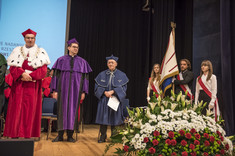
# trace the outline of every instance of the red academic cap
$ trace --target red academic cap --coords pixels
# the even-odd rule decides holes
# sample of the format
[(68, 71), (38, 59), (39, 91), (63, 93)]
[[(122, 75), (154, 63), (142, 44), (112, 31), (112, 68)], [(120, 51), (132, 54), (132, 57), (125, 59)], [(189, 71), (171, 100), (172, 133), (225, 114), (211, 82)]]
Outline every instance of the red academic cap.
[(25, 35), (29, 34), (33, 34), (35, 37), (37, 33), (34, 31), (30, 29), (28, 29), (21, 34), (25, 37)]

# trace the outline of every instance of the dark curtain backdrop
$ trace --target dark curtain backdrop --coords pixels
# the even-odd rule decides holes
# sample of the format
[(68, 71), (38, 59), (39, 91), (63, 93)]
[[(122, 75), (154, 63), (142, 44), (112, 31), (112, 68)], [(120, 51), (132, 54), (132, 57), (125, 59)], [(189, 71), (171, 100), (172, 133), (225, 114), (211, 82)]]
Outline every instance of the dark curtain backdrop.
[(217, 95), (219, 102), (220, 109), (225, 122), (224, 126), (228, 135), (235, 135), (235, 108), (234, 104), (235, 100), (234, 93), (235, 93), (234, 89), (235, 85), (232, 81), (235, 77), (235, 70), (234, 65), (232, 62), (235, 58), (233, 52), (235, 48), (235, 33), (234, 29), (235, 23), (234, 19), (235, 17), (235, 2), (232, 0), (207, 0), (203, 1), (199, 0), (194, 0), (193, 30), (193, 61), (195, 78), (199, 75), (200, 67), (201, 62), (206, 59), (212, 61), (214, 73), (217, 77)]
[(198, 0), (194, 0), (194, 6), (193, 27), (193, 65), (194, 65), (193, 69), (195, 76), (195, 81), (197, 76), (199, 76), (201, 63), (204, 60), (209, 60), (212, 62), (213, 66), (214, 73), (217, 77), (218, 85), (218, 91), (217, 95), (220, 98), (222, 88), (221, 79), (221, 62), (220, 41), (220, 17), (219, 19), (220, 13), (220, 1), (218, 0), (208, 0), (202, 1)]
[(130, 106), (134, 107), (147, 105), (146, 100), (146, 93), (147, 83), (153, 63), (161, 63), (167, 47), (168, 39), (171, 29), (170, 22), (172, 21), (176, 22), (176, 54), (178, 60), (184, 58), (192, 59), (192, 22), (193, 0), (187, 0), (176, 1), (172, 0), (150, 0), (149, 6), (153, 11), (141, 11), (146, 1), (140, 0), (71, 0), (71, 11), (69, 33), (69, 38), (77, 37), (80, 45), (79, 55), (88, 61), (94, 71), (90, 75), (90, 89), (89, 94), (84, 103), (84, 119), (85, 123), (94, 123), (97, 109), (97, 99), (94, 95), (94, 79), (99, 73), (107, 68), (105, 57), (113, 54), (119, 57), (118, 68), (127, 74), (129, 81), (128, 85), (127, 96), (130, 100)]
[(203, 1), (199, 0), (194, 0), (194, 5), (193, 28), (193, 70), (195, 78), (194, 85), (196, 82), (196, 77), (198, 77), (200, 73), (200, 69), (201, 63), (204, 60), (209, 60), (212, 62), (213, 68), (213, 72), (217, 77), (217, 91), (218, 89), (217, 95), (221, 111), (222, 112), (223, 112), (222, 93), (221, 67), (220, 34), (220, 1), (218, 0), (207, 0)]
[(221, 57), (222, 79), (223, 101), (224, 118), (225, 120), (226, 131), (228, 135), (234, 135), (235, 133), (235, 104), (234, 106), (235, 100), (235, 89), (234, 91), (235, 83), (232, 81), (235, 80), (235, 68), (234, 64), (235, 56), (234, 52), (235, 50), (235, 29), (234, 31), (235, 25), (235, 1), (233, 0), (221, 0), (220, 3), (220, 8), (221, 12), (220, 16), (221, 20), (220, 23), (221, 29), (220, 27), (221, 33)]

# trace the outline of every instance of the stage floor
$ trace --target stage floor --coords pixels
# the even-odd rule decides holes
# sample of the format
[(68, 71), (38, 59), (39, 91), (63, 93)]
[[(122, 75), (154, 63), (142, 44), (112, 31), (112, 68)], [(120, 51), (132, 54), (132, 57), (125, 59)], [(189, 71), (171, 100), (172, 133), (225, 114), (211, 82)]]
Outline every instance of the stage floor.
[[(110, 144), (110, 138), (111, 131), (109, 125), (107, 132), (108, 138), (106, 143), (98, 143), (98, 139), (99, 125), (84, 125), (84, 132), (80, 133), (78, 133), (78, 141), (74, 143), (70, 143), (65, 141), (53, 143), (52, 140), (53, 139), (57, 136), (57, 132), (54, 132), (50, 135), (48, 140), (46, 140), (47, 133), (46, 132), (42, 132), (40, 141), (35, 142), (34, 149), (34, 156), (100, 156), (104, 154), (105, 147), (109, 142)], [(110, 149), (105, 155), (109, 156), (114, 155), (115, 148), (119, 147), (121, 148), (122, 147), (121, 143), (120, 145), (116, 145), (110, 148)], [(64, 137), (65, 138), (67, 138), (66, 133)], [(74, 139), (76, 136), (76, 134), (74, 134)]]

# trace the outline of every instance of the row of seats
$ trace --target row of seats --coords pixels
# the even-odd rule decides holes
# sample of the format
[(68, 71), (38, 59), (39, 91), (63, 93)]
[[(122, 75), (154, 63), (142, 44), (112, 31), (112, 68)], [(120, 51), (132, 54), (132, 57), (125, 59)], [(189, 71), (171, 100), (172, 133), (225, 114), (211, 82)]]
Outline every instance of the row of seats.
[(58, 120), (57, 119), (57, 100), (53, 98), (43, 98), (42, 107), (42, 119), (47, 119), (48, 121), (48, 125), (47, 130), (48, 128), (47, 137), (47, 141), (48, 139), (48, 138), (51, 133), (52, 125), (52, 121)]

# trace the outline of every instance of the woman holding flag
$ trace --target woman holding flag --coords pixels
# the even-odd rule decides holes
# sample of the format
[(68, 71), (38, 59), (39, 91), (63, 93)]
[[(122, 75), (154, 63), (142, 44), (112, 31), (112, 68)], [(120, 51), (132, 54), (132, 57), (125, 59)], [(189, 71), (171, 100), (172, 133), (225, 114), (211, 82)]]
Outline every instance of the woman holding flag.
[(149, 79), (147, 90), (147, 100), (149, 103), (150, 97), (150, 91), (152, 90), (154, 90), (152, 91), (156, 93), (156, 97), (158, 97), (159, 92), (160, 94), (159, 82), (161, 77), (160, 76), (160, 65), (158, 64), (154, 64), (154, 65), (152, 69), (151, 76)]
[(219, 112), (218, 101), (216, 96), (217, 92), (217, 81), (216, 77), (213, 73), (213, 69), (212, 64), (209, 60), (205, 60), (201, 63), (201, 67), (200, 76), (197, 78), (196, 83), (195, 102), (195, 103), (199, 103), (202, 99), (204, 103), (207, 102), (207, 104), (205, 108), (203, 109), (202, 114), (206, 115), (206, 108), (211, 109), (212, 109), (215, 115), (215, 120), (217, 120), (218, 115), (219, 117)]

